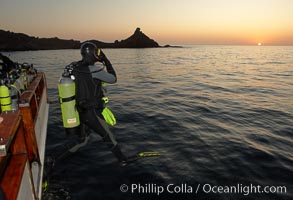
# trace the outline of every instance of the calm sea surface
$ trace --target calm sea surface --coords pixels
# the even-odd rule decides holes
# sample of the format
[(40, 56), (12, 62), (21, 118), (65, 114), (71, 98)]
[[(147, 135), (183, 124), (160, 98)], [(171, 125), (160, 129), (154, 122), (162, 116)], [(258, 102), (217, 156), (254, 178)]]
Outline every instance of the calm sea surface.
[[(108, 49), (104, 50), (117, 72), (118, 80), (116, 84), (107, 86), (111, 107), (119, 123), (111, 129), (125, 152), (131, 154), (142, 151), (156, 151), (161, 153), (161, 157), (145, 158), (124, 168), (119, 167), (114, 157), (98, 135), (90, 131), (90, 141), (76, 153), (57, 161), (49, 176), (49, 187), (43, 199), (72, 199), (76, 200), (117, 199), (258, 199), (293, 199), (293, 47), (282, 47), (214, 46), (194, 46), (183, 48), (133, 49)], [(54, 51), (33, 51), (5, 53), (15, 61), (33, 63), (38, 70), (46, 72), (49, 90), (50, 112), (46, 150), (47, 157), (56, 157), (65, 150), (68, 143), (72, 142), (74, 137), (64, 133), (58, 99), (57, 83), (65, 65), (80, 59), (79, 50), (58, 50)], [(129, 191), (124, 193), (119, 190), (127, 188), (121, 184), (127, 184)]]

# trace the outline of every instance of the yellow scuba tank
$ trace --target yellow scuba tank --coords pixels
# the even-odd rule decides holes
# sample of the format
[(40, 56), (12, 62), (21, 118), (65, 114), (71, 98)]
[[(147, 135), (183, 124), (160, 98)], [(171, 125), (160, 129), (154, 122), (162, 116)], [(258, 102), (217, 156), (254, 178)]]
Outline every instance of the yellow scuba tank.
[(5, 85), (0, 85), (0, 99), (1, 111), (3, 112), (7, 111), (11, 111), (12, 110), (11, 103), (11, 96), (10, 98), (9, 88)]
[(67, 132), (69, 132), (76, 131), (72, 129), (74, 129), (79, 127), (80, 123), (79, 114), (76, 107), (75, 90), (75, 83), (68, 74), (68, 76), (66, 76), (62, 75), (62, 76), (59, 81), (58, 87), (59, 97), (61, 108), (62, 115), (63, 125), (66, 131)]

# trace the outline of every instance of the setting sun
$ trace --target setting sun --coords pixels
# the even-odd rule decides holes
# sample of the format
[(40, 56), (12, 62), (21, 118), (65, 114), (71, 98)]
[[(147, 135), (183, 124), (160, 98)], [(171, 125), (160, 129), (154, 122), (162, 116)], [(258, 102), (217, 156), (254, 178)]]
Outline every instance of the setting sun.
[(262, 44), (263, 43), (258, 43), (258, 46), (261, 46)]

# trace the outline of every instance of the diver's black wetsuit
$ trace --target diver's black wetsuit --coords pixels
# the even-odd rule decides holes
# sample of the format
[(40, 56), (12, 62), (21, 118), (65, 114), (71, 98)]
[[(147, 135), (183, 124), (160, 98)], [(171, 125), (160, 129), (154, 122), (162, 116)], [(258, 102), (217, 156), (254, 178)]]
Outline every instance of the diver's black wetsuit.
[(104, 103), (102, 97), (104, 96), (102, 86), (102, 82), (110, 83), (114, 83), (117, 81), (116, 74), (110, 62), (108, 60), (104, 63), (106, 67), (106, 71), (104, 68), (94, 65), (90, 65), (83, 61), (78, 62), (76, 66), (73, 71), (73, 75), (75, 76), (76, 90), (76, 95), (77, 107), (79, 111), (80, 118), (81, 124), (84, 124), (99, 134), (111, 149), (111, 150), (120, 162), (126, 160), (126, 158), (120, 149), (113, 135), (103, 117), (101, 113), (104, 107)]

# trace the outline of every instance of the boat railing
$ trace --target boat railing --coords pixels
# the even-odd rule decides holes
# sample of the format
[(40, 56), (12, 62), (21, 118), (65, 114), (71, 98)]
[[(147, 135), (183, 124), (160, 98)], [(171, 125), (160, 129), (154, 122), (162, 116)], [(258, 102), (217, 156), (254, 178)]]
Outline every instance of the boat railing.
[[(46, 113), (48, 116), (47, 95), (47, 87), (44, 73), (38, 72), (36, 76), (30, 85), (20, 96), (19, 110), (0, 113), (0, 186), (7, 200), (26, 199), (39, 200), (41, 195), (42, 176), (44, 160), (44, 142), (46, 136), (41, 136), (47, 127), (43, 127), (44, 124), (40, 125), (40, 123), (47, 123), (47, 118)], [(46, 118), (43, 122), (42, 118)], [(43, 150), (39, 150), (41, 146)]]
[(37, 136), (35, 128), (35, 125), (38, 117), (40, 105), (42, 98), (48, 98), (42, 94), (47, 91), (44, 73), (39, 72), (34, 80), (27, 89), (21, 94), (20, 99), (19, 108), (21, 112), (24, 125), (25, 132), (27, 140), (28, 152), (29, 159), (31, 162), (34, 161), (38, 161), (39, 159), (37, 141)]

